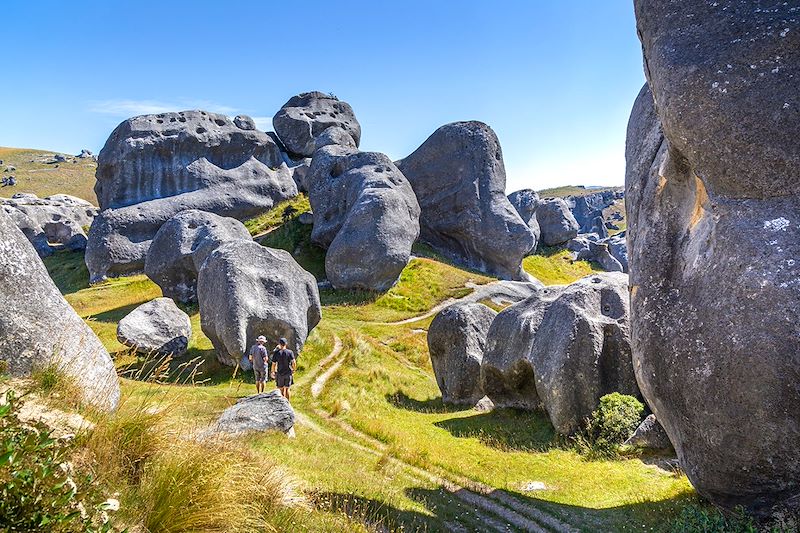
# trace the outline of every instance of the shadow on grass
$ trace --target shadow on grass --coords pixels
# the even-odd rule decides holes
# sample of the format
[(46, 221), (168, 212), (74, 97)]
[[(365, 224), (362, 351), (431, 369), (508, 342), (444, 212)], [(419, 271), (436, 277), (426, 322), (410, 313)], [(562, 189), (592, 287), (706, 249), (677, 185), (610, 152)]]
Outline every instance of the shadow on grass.
[(497, 409), (487, 413), (479, 413), (472, 416), (454, 418), (434, 423), (436, 426), (448, 430), (454, 437), (465, 438), (476, 438), (484, 445), (504, 451), (546, 451), (554, 447), (558, 446), (559, 440), (546, 414), (539, 412), (530, 412), (512, 409)]
[(137, 303), (131, 304), (91, 315), (89, 318), (98, 322), (111, 323), (118, 323), (123, 318), (136, 308), (142, 305), (142, 301)]
[(463, 411), (469, 408), (461, 405), (444, 404), (441, 397), (432, 398), (424, 400), (419, 400), (410, 397), (400, 390), (394, 393), (385, 395), (387, 402), (398, 408), (421, 413), (450, 413)]
[(59, 290), (63, 295), (74, 293), (89, 287), (89, 274), (84, 259), (84, 253), (79, 251), (74, 252), (61, 250), (48, 257), (43, 260), (45, 267)]

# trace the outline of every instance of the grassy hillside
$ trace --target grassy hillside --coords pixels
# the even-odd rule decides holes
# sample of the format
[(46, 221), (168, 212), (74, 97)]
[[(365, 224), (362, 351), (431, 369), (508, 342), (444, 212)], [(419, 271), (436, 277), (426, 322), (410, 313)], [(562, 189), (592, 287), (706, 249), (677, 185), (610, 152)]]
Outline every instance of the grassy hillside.
[[(684, 475), (658, 468), (652, 459), (633, 458), (611, 461), (588, 461), (555, 435), (545, 415), (511, 410), (483, 413), (442, 404), (427, 352), (426, 331), (432, 319), (427, 311), (442, 302), (469, 294), (468, 284), (491, 282), (490, 278), (457, 268), (433, 258), (412, 259), (395, 288), (382, 295), (360, 292), (322, 291), (323, 320), (310, 336), (300, 362), (293, 404), (298, 416), (296, 439), (289, 441), (282, 435), (259, 435), (242, 441), (250, 450), (277, 463), (295, 479), (311, 507), (294, 518), (297, 531), (374, 530), (407, 531), (669, 531), (671, 519), (697, 498)], [(123, 379), (124, 396), (145, 399), (171, 408), (152, 407), (163, 414), (163, 424), (172, 435), (193, 434), (216, 418), (225, 407), (253, 392), (252, 374), (237, 374), (217, 363), (209, 340), (201, 333), (197, 308), (188, 307), (194, 331), (187, 357), (169, 364), (176, 372), (181, 364), (193, 360), (198, 372), (193, 386)], [(121, 372), (140, 377), (148, 363), (128, 354), (115, 339), (116, 323), (136, 306), (161, 295), (159, 288), (143, 276), (121, 278), (90, 287), (80, 254), (60, 252), (46, 260), (46, 265), (69, 302), (96, 332), (114, 356)], [(292, 219), (285, 224), (275, 211), (248, 225), (265, 242), (300, 253), (299, 261), (319, 269), (322, 253), (307, 242), (309, 228)], [(567, 283), (592, 272), (592, 264), (570, 261), (561, 250), (525, 259), (525, 268), (546, 283)], [(532, 482), (544, 483), (544, 490), (526, 490)]]
[(582, 196), (606, 190), (620, 190), (624, 187), (596, 187), (574, 186), (561, 186), (559, 187), (544, 189), (537, 191), (541, 198), (550, 197)]
[[(0, 168), (0, 174), (4, 177), (14, 175), (17, 180), (17, 186), (0, 188), (0, 197), (9, 197), (16, 193), (33, 193), (41, 197), (57, 194), (67, 194), (82, 198), (97, 206), (97, 201), (94, 191), (96, 164), (91, 158), (81, 159), (65, 153), (68, 158), (66, 162), (50, 163), (55, 152), (18, 148), (0, 147), (0, 160), (4, 161)], [(4, 172), (9, 165), (16, 167), (14, 172)]]

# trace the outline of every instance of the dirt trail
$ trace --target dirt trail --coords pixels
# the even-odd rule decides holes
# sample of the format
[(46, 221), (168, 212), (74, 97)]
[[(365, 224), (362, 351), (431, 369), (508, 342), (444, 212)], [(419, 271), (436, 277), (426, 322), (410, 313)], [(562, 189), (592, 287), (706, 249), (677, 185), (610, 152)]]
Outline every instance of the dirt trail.
[(319, 363), (318, 368), (320, 369), (324, 368), (333, 361), (335, 361), (327, 370), (317, 377), (311, 386), (311, 393), (313, 398), (317, 398), (322, 391), (327, 381), (338, 369), (344, 363), (344, 358), (338, 359), (343, 347), (341, 340), (338, 336), (334, 335), (334, 347), (329, 355)]
[[(482, 510), (485, 514), (476, 514), (475, 518), (480, 521), (484, 530), (489, 531), (507, 532), (513, 529), (537, 533), (560, 532), (572, 533), (578, 531), (568, 524), (545, 512), (521, 501), (508, 493), (469, 479), (432, 468), (423, 468), (409, 463), (395, 456), (387, 456), (389, 448), (386, 444), (365, 433), (358, 430), (340, 419), (332, 418), (317, 406), (312, 413), (317, 417), (340, 428), (343, 434), (338, 434), (326, 429), (314, 421), (307, 415), (298, 411), (296, 413), (298, 423), (317, 433), (336, 440), (359, 451), (380, 457), (387, 457), (390, 462), (404, 469), (408, 475), (420, 482), (427, 482), (439, 485), (456, 498), (474, 508)], [(318, 367), (319, 372), (333, 361), (336, 362), (316, 378), (312, 385), (312, 397), (317, 398), (321, 393), (327, 380), (343, 362), (343, 358), (338, 359), (342, 350), (342, 343), (338, 336), (334, 336), (334, 346), (330, 354), (321, 361)], [(463, 522), (465, 529), (470, 531), (471, 525)]]
[(474, 289), (471, 293), (461, 298), (450, 298), (436, 305), (424, 314), (393, 322), (374, 322), (380, 325), (403, 325), (413, 323), (431, 317), (443, 309), (457, 302), (479, 302), (483, 300), (491, 300), (497, 303), (516, 303), (531, 296), (543, 286), (540, 282), (530, 282), (532, 283), (499, 280), (483, 285), (479, 285), (472, 283), (465, 284), (465, 288)]

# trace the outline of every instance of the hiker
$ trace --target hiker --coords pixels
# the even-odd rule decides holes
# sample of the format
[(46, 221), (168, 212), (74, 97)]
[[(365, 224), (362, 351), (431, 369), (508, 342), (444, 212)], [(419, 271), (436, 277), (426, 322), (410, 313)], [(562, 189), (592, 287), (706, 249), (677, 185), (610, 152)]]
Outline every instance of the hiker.
[(278, 349), (273, 353), (272, 357), (271, 374), (276, 380), (276, 385), (282, 394), (288, 401), (290, 398), (290, 388), (293, 383), (293, 374), (296, 369), (296, 358), (294, 352), (287, 348), (287, 339), (281, 338), (278, 345)]
[(252, 364), (255, 378), (255, 382), (257, 394), (264, 392), (264, 388), (267, 369), (267, 365), (269, 364), (269, 356), (266, 348), (264, 345), (266, 342), (266, 338), (262, 335), (256, 339), (257, 344), (253, 345), (249, 354), (249, 359)]

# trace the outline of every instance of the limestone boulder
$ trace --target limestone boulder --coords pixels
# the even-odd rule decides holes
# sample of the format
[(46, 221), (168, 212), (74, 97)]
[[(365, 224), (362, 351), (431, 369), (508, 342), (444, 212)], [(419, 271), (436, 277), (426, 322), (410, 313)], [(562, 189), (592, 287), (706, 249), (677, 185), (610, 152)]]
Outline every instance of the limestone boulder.
[(778, 2), (765, 6), (739, 1), (637, 0), (633, 3), (649, 81), (634, 105), (628, 127), (626, 185), (634, 360), (643, 394), (674, 445), (684, 471), (700, 495), (728, 510), (740, 506), (764, 516), (783, 506), (796, 510), (800, 504), (800, 381), (800, 307), (797, 284), (800, 277), (800, 132), (798, 79), (800, 75), (800, 19), (796, 2)]
[(186, 303), (197, 301), (196, 291), (197, 274), (208, 255), (222, 244), (232, 240), (252, 240), (250, 233), (242, 223), (236, 219), (198, 210), (187, 210), (179, 213), (164, 223), (155, 235), (147, 253), (145, 261), (145, 274), (160, 287), (164, 296)]
[(577, 236), (580, 228), (565, 200), (561, 198), (545, 198), (540, 203), (536, 214), (541, 234), (541, 243), (547, 246), (556, 246), (566, 243)]
[(534, 253), (537, 246), (541, 235), (541, 230), (536, 215), (536, 211), (540, 201), (538, 193), (531, 189), (524, 189), (511, 193), (508, 197), (510, 202), (525, 223), (527, 224), (535, 238), (535, 243), (529, 253)]
[(632, 436), (625, 441), (623, 445), (654, 450), (669, 450), (673, 448), (668, 436), (657, 420), (654, 414), (650, 414), (645, 419), (638, 427)]
[(277, 143), (266, 133), (250, 128), (251, 123), (239, 117), (238, 126), (226, 116), (203, 111), (187, 111), (135, 117), (125, 121), (114, 130), (99, 155), (95, 190), (102, 210), (91, 227), (85, 260), (93, 282), (112, 276), (142, 271), (150, 244), (161, 225), (181, 211), (196, 209), (243, 220), (269, 210), (274, 204), (297, 195), (297, 187)]
[(138, 353), (182, 356), (187, 350), (189, 341), (192, 336), (192, 329), (189, 316), (178, 307), (171, 298), (162, 297), (138, 306), (118, 323), (117, 332), (117, 338), (120, 343), (136, 349)]
[(564, 435), (573, 433), (597, 406), (602, 396), (614, 392), (641, 397), (634, 374), (629, 337), (627, 276), (621, 273), (603, 273), (589, 276), (565, 287), (546, 287), (526, 300), (504, 310), (496, 317), (488, 331), (484, 356), (481, 367), (481, 380), (485, 394), (497, 405), (531, 409), (544, 408), (556, 430)]
[(327, 145), (315, 153), (308, 176), (309, 199), (313, 212), (312, 241), (327, 250), (325, 262), (326, 275), (334, 288), (385, 291), (394, 284), (409, 260), (412, 246), (419, 234), (420, 209), (413, 191), (407, 180), (386, 155), (372, 152), (360, 152), (336, 145)]
[(480, 380), (480, 368), (489, 328), (497, 313), (489, 307), (479, 303), (457, 303), (444, 309), (437, 314), (428, 330), (427, 339), (430, 357), (437, 383), (442, 394), (442, 400), (447, 403), (474, 405), (484, 396)]
[[(356, 148), (360, 145), (361, 128), (350, 105), (334, 96), (315, 91), (300, 94), (291, 98), (277, 113), (273, 118), (273, 125), (277, 134), (287, 149), (295, 157), (312, 157), (317, 147), (317, 140), (328, 128), (336, 128), (339, 139), (335, 142)], [(327, 141), (331, 140), (330, 136), (326, 135)]]
[(211, 429), (212, 433), (234, 435), (239, 435), (256, 432), (278, 431), (288, 434), (294, 426), (295, 414), (289, 402), (282, 396), (277, 389), (269, 392), (243, 398), (224, 411)]
[(483, 122), (471, 121), (447, 124), (438, 129), (415, 151), (396, 164), (411, 184), (421, 207), (421, 239), (454, 262), (504, 279), (517, 280), (529, 280), (521, 265), (522, 260), (536, 244), (536, 236), (509, 201), (505, 194), (506, 176), (500, 143), (494, 131)]
[(251, 241), (237, 240), (224, 243), (208, 256), (198, 274), (197, 290), (202, 330), (211, 341), (221, 363), (231, 366), (237, 365), (258, 336), (263, 335), (273, 344), (282, 337), (287, 338), (290, 348), (299, 354), (308, 334), (321, 319), (321, 308), (316, 279), (299, 265), (288, 252), (265, 247)]
[(73, 379), (85, 401), (105, 410), (115, 409), (119, 401), (120, 389), (114, 364), (100, 340), (65, 300), (53, 282), (33, 247), (9, 216), (0, 210), (0, 360), (4, 361), (9, 375), (17, 377), (29, 376), (33, 370), (49, 367), (55, 367)]

